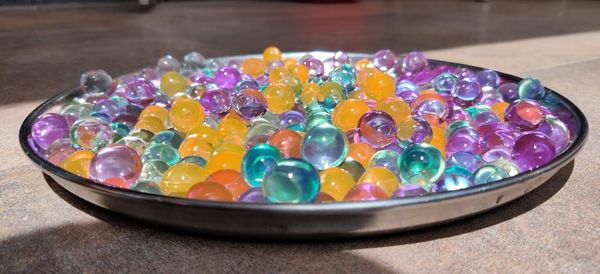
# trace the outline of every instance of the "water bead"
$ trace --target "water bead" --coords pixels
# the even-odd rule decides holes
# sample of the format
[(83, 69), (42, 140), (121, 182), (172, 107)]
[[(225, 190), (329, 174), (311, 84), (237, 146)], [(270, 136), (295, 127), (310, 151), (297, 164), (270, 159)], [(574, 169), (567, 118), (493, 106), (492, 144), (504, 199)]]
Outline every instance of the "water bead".
[(186, 78), (180, 74), (173, 71), (165, 73), (161, 78), (160, 85), (160, 90), (166, 95), (172, 99), (176, 94), (181, 93), (185, 93), (188, 86), (188, 83)]
[(470, 178), (463, 175), (452, 173), (454, 174), (444, 174), (440, 180), (436, 183), (432, 189), (432, 192), (442, 192), (453, 191), (463, 189), (470, 187), (474, 185), (473, 181)]
[(159, 185), (163, 193), (167, 195), (184, 196), (193, 185), (200, 182), (203, 182), (206, 177), (205, 170), (200, 166), (190, 163), (179, 163), (172, 166), (163, 174)]
[(522, 171), (531, 170), (549, 162), (556, 156), (556, 150), (554, 145), (550, 139), (545, 134), (538, 132), (526, 132), (517, 139), (513, 148), (512, 158), (518, 165)]
[(356, 183), (359, 184), (372, 184), (377, 186), (385, 192), (388, 197), (397, 189), (400, 184), (397, 176), (393, 172), (388, 169), (383, 167), (376, 166), (367, 168), (366, 170)]
[(85, 73), (81, 75), (80, 82), (81, 87), (88, 93), (91, 94), (99, 93), (103, 93), (109, 90), (112, 86), (112, 78), (106, 71), (102, 70), (93, 70)]
[(328, 194), (323, 192), (319, 192), (315, 200), (315, 203), (327, 203), (336, 202), (335, 198)]
[(344, 198), (344, 201), (373, 201), (377, 200), (388, 199), (389, 197), (384, 190), (377, 186), (373, 184), (357, 184), (348, 192)]
[(63, 160), (60, 164), (61, 168), (62, 168), (81, 177), (85, 178), (89, 178), (89, 174), (90, 166), (91, 162), (94, 157), (94, 152), (87, 150), (78, 150), (71, 154)]
[(310, 129), (305, 135), (301, 147), (301, 153), (303, 158), (312, 164), (318, 169), (321, 170), (340, 165), (345, 160), (348, 153), (348, 141), (346, 136), (340, 130), (333, 126), (328, 124), (321, 124)]
[(443, 174), (445, 167), (445, 162), (443, 157), (439, 151), (433, 146), (426, 144), (413, 144), (408, 147), (401, 155), (399, 163), (400, 176), (404, 184), (414, 184), (423, 186), (427, 186), (437, 181)]
[(218, 183), (208, 181), (195, 184), (187, 191), (186, 197), (190, 199), (202, 200), (223, 201), (235, 201), (231, 193), (227, 188), (222, 185)]
[(389, 97), (394, 96), (395, 90), (395, 86), (394, 79), (390, 76), (384, 73), (379, 72), (367, 78), (366, 82), (365, 91), (368, 98), (374, 100), (378, 101), (382, 101)]
[(143, 119), (147, 117), (153, 117), (158, 119), (164, 122), (166, 122), (169, 117), (169, 111), (163, 107), (155, 105), (154, 105), (146, 107), (141, 113), (140, 112), (139, 119)]
[(235, 88), (235, 86), (240, 80), (241, 79), (241, 75), (239, 71), (232, 67), (224, 66), (219, 68), (216, 72), (214, 77), (215, 83), (218, 87), (222, 88), (231, 89)]
[(262, 193), (262, 188), (260, 187), (255, 187), (248, 190), (241, 195), (239, 199), (239, 202), (250, 203), (265, 203), (266, 201)]
[(392, 172), (397, 176), (399, 176), (398, 162), (400, 157), (400, 153), (392, 150), (380, 150), (373, 155), (370, 160), (368, 166), (369, 168), (374, 167), (383, 167)]
[(240, 173), (236, 171), (227, 169), (222, 169), (208, 176), (206, 179), (207, 182), (213, 182), (218, 183), (224, 186), (231, 194), (234, 200), (239, 200), (240, 196), (250, 189), (250, 186), (246, 182)]
[(300, 63), (308, 69), (310, 75), (313, 76), (321, 77), (324, 73), (324, 66), (322, 62), (318, 59), (313, 57), (310, 57), (303, 60), (302, 59)]
[(267, 143), (277, 148), (281, 152), (284, 157), (288, 158), (292, 157), (299, 158), (301, 157), (301, 146), (303, 141), (303, 137), (298, 133), (292, 130), (286, 129), (282, 129), (284, 130), (279, 130), (274, 133), (268, 138)]
[(369, 145), (365, 143), (360, 142), (356, 142), (349, 145), (349, 149), (348, 156), (349, 159), (352, 159), (360, 163), (363, 167), (367, 167), (369, 166), (369, 162), (372, 157), (375, 153), (375, 150)]
[(164, 162), (170, 165), (176, 164), (180, 159), (180, 157), (177, 149), (170, 145), (166, 144), (153, 144), (146, 148), (145, 152), (141, 156), (141, 160), (145, 163), (149, 161), (155, 160), (159, 160)]
[(112, 100), (108, 99), (103, 99), (96, 102), (96, 103), (92, 109), (92, 111), (91, 115), (94, 116), (94, 113), (100, 113), (106, 115), (107, 119), (109, 123), (115, 115), (119, 112), (120, 112), (122, 107), (119, 104)]
[(502, 101), (493, 104), (490, 106), (492, 110), (497, 116), (499, 118), (504, 122), (505, 122), (505, 120), (504, 115), (509, 105), (510, 104)]
[(129, 103), (145, 106), (151, 103), (156, 97), (156, 89), (153, 84), (149, 81), (143, 79), (139, 79), (135, 81), (128, 84), (125, 89), (125, 97)]
[(456, 165), (464, 167), (470, 172), (473, 173), (480, 167), (484, 164), (484, 162), (479, 155), (471, 152), (465, 151), (460, 151), (455, 153), (450, 156), (446, 162), (446, 165), (450, 167)]
[(467, 107), (472, 105), (480, 99), (482, 95), (481, 87), (478, 82), (465, 80), (460, 80), (454, 87), (451, 93), (453, 98), (454, 98), (454, 102), (464, 107)]
[(47, 113), (42, 115), (35, 120), (31, 126), (31, 134), (32, 138), (36, 145), (45, 150), (56, 140), (69, 137), (70, 126), (66, 119), (62, 115), (54, 113)]
[(162, 144), (169, 145), (177, 149), (181, 144), (183, 142), (183, 138), (177, 133), (171, 130), (167, 130), (167, 131), (160, 132), (153, 136), (150, 142), (152, 144)]
[(135, 150), (127, 146), (118, 144), (111, 144), (97, 151), (90, 164), (90, 178), (99, 182), (109, 185), (123, 188), (127, 188), (132, 184), (137, 181), (141, 173), (142, 167), (142, 163), (138, 154)]
[(62, 138), (54, 141), (48, 148), (45, 152), (45, 156), (47, 160), (56, 165), (60, 165), (61, 162), (67, 157), (72, 154), (75, 150), (71, 145), (70, 139), (66, 138)]
[(133, 137), (137, 137), (144, 141), (145, 143), (149, 143), (154, 136), (155, 135), (153, 132), (143, 129), (135, 129), (129, 133), (129, 136)]
[(240, 68), (242, 72), (254, 78), (256, 78), (264, 74), (266, 67), (264, 61), (258, 58), (246, 58), (242, 63)]
[(351, 129), (356, 128), (359, 120), (363, 114), (369, 111), (369, 107), (363, 101), (351, 99), (343, 101), (335, 107), (332, 113), (332, 121), (334, 125), (343, 131), (347, 131)]
[(157, 118), (152, 117), (149, 117), (138, 120), (134, 127), (137, 129), (141, 129), (149, 131), (153, 133), (158, 133), (166, 130), (167, 129), (165, 123)]
[(180, 68), (181, 64), (180, 63), (176, 58), (171, 55), (165, 55), (158, 60), (156, 68), (159, 73), (165, 73), (169, 72), (176, 71)]
[(479, 154), (481, 150), (480, 137), (474, 129), (470, 127), (462, 127), (457, 129), (448, 137), (446, 145), (446, 152), (449, 157), (456, 152), (463, 151), (471, 152)]
[(149, 160), (144, 162), (140, 176), (139, 181), (160, 182), (161, 179), (164, 173), (168, 170), (170, 165), (160, 160)]
[(347, 98), (346, 97), (345, 92), (340, 84), (334, 82), (330, 82), (329, 81), (321, 85), (320, 88), (319, 92), (317, 94), (317, 100), (320, 102), (325, 102), (328, 100), (326, 99), (331, 99), (334, 105), (336, 105)]
[(390, 50), (388, 49), (384, 49), (375, 53), (373, 57), (373, 63), (376, 68), (380, 70), (385, 71), (390, 69), (394, 67), (397, 59), (396, 55)]
[(333, 67), (337, 68), (343, 65), (350, 65), (351, 63), (351, 58), (349, 55), (342, 51), (339, 50), (335, 52), (331, 59)]
[(537, 130), (547, 135), (554, 145), (556, 149), (557, 154), (561, 152), (567, 148), (571, 141), (570, 132), (566, 124), (559, 119), (551, 115), (546, 115)]
[(194, 128), (198, 126), (203, 122), (205, 114), (202, 105), (196, 101), (191, 99), (186, 99), (182, 98), (174, 101), (169, 113), (169, 117), (171, 122), (176, 129), (187, 133)]
[(424, 195), (428, 193), (425, 189), (418, 185), (400, 185), (398, 189), (392, 193), (392, 198), (400, 198), (409, 197), (420, 196)]
[(186, 136), (179, 148), (178, 151), (180, 155), (180, 158), (191, 156), (196, 156), (201, 157), (206, 160), (211, 158), (214, 147), (208, 142), (201, 135), (197, 134), (192, 134), (187, 136)]
[(411, 110), (408, 104), (403, 100), (399, 98), (395, 97), (389, 97), (382, 102), (377, 104), (377, 110), (382, 111), (391, 116), (396, 124), (404, 118), (411, 115)]
[(293, 107), (295, 99), (292, 89), (285, 85), (278, 83), (274, 83), (276, 84), (271, 84), (265, 89), (264, 93), (265, 97), (269, 110), (276, 114), (280, 114), (291, 109)]
[(534, 78), (525, 78), (519, 82), (518, 87), (518, 92), (519, 98), (524, 99), (529, 99), (538, 100), (543, 97), (545, 93), (545, 89), (543, 85), (542, 85), (540, 81)]
[(427, 143), (431, 141), (432, 135), (432, 131), (431, 127), (428, 122), (421, 118), (413, 115), (414, 116), (408, 116), (398, 122), (397, 127), (397, 136), (400, 141), (407, 143)]
[(382, 148), (392, 143), (396, 138), (396, 125), (392, 117), (386, 113), (381, 111), (370, 111), (362, 115), (363, 116), (359, 119), (358, 126), (359, 134), (362, 140), (374, 148)]
[(457, 77), (451, 73), (443, 73), (436, 76), (437, 77), (433, 79), (432, 85), (435, 90), (436, 91), (440, 93), (449, 93), (451, 92), (458, 81), (458, 77)]
[(230, 110), (231, 106), (231, 101), (230, 92), (223, 88), (218, 88), (216, 89), (207, 90), (207, 91), (203, 93), (200, 99), (200, 102), (203, 108), (208, 114), (218, 116), (226, 114)]
[(279, 115), (277, 123), (278, 124), (278, 128), (283, 129), (287, 128), (291, 125), (299, 124), (303, 124), (304, 122), (304, 114), (301, 112), (293, 110), (292, 110), (284, 112), (280, 115)]
[(245, 122), (238, 118), (225, 118), (218, 124), (217, 131), (219, 135), (220, 135), (224, 142), (231, 142), (239, 144), (243, 144), (246, 134), (248, 133), (248, 129)]
[(406, 54), (403, 59), (402, 65), (402, 69), (406, 72), (417, 72), (423, 70), (428, 64), (428, 60), (421, 52), (413, 51)]
[(234, 170), (239, 172), (241, 171), (242, 159), (244, 155), (240, 153), (234, 152), (224, 151), (212, 156), (208, 161), (206, 166), (206, 170), (207, 174), (211, 174), (219, 170), (224, 169), (229, 169)]
[(476, 185), (484, 184), (487, 183), (500, 180), (509, 177), (508, 173), (503, 169), (499, 167), (491, 165), (484, 165), (475, 172), (473, 176), (473, 183)]
[(104, 120), (97, 118), (90, 117), (79, 120), (72, 125), (69, 136), (72, 146), (77, 149), (85, 149), (95, 151), (111, 143), (113, 139), (113, 134), (111, 126)]
[(147, 146), (147, 142), (146, 142), (140, 138), (135, 136), (125, 136), (116, 142), (116, 144), (120, 144), (125, 145), (133, 149), (140, 155), (143, 153)]
[(484, 87), (488, 89), (494, 89), (498, 87), (500, 83), (500, 77), (497, 72), (496, 72), (492, 70), (484, 70), (477, 72), (475, 75), (477, 82), (482, 86), (480, 87)]
[(465, 167), (457, 165), (450, 166), (449, 167), (447, 163), (447, 168), (444, 170), (444, 174), (456, 174), (461, 175), (465, 177), (469, 178), (474, 174), (465, 168)]
[(542, 109), (538, 103), (534, 101), (530, 100), (518, 100), (511, 103), (507, 108), (504, 115), (505, 120), (513, 126), (521, 130), (529, 130), (536, 129), (544, 118), (544, 113)]
[(317, 100), (317, 95), (320, 91), (320, 87), (318, 84), (314, 83), (308, 83), (304, 85), (303, 86), (302, 92), (300, 97), (301, 101), (304, 105), (308, 105), (312, 102), (316, 100)]
[(318, 172), (310, 163), (303, 160), (295, 158), (289, 158), (280, 160), (271, 168), (267, 171), (264, 177), (263, 194), (267, 201), (275, 203), (302, 203), (313, 202), (316, 198), (320, 189), (320, 181)]
[(194, 69), (200, 69), (206, 66), (206, 61), (205, 57), (201, 54), (197, 52), (192, 51), (183, 56), (183, 60), (185, 64), (189, 65)]
[(331, 167), (320, 172), (319, 177), (320, 175), (321, 192), (329, 195), (336, 201), (342, 201), (349, 190), (356, 185), (354, 178), (346, 171), (340, 168), (336, 167)]
[(266, 99), (263, 94), (254, 89), (245, 89), (236, 94), (232, 101), (232, 105), (235, 112), (243, 118), (247, 120), (250, 120), (259, 116), (263, 114), (267, 109), (267, 103)]
[(282, 53), (280, 49), (276, 47), (272, 46), (265, 48), (265, 50), (263, 52), (263, 59), (265, 63), (268, 63), (275, 60), (282, 60)]

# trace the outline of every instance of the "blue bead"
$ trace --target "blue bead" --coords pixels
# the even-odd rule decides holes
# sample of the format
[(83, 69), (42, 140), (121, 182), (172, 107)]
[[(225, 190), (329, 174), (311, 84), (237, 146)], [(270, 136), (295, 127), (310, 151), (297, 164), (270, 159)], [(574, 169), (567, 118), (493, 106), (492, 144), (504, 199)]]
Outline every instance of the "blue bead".
[(151, 142), (150, 140), (151, 145), (156, 144), (164, 144), (169, 145), (177, 149), (181, 144), (183, 142), (183, 138), (178, 134), (173, 131), (169, 130), (168, 130), (161, 132), (152, 137)]
[(503, 169), (499, 167), (492, 165), (485, 165), (478, 169), (473, 176), (473, 180), (474, 184), (478, 185), (487, 183), (500, 180), (509, 177), (508, 173)]
[(345, 159), (348, 153), (348, 141), (346, 135), (337, 128), (329, 124), (325, 123), (309, 129), (304, 137), (301, 149), (301, 153), (303, 158), (320, 170), (340, 165)]
[(169, 145), (163, 144), (155, 144), (148, 147), (141, 156), (142, 163), (145, 163), (152, 160), (159, 160), (164, 162), (169, 165), (173, 165), (177, 163), (180, 159), (180, 157), (177, 149)]
[(438, 181), (432, 189), (432, 192), (442, 192), (458, 190), (467, 188), (473, 186), (473, 182), (467, 177), (457, 174), (445, 174), (440, 181)]
[(313, 202), (316, 198), (320, 189), (320, 181), (318, 172), (310, 163), (302, 159), (292, 158), (287, 158), (279, 161), (271, 168), (267, 172), (264, 177), (263, 194), (268, 202), (279, 203), (304, 203)]
[(274, 166), (276, 162), (282, 158), (282, 155), (276, 147), (265, 143), (259, 143), (247, 151), (242, 160), (241, 172), (243, 177), (250, 186), (257, 187), (262, 185), (265, 174), (270, 167)]

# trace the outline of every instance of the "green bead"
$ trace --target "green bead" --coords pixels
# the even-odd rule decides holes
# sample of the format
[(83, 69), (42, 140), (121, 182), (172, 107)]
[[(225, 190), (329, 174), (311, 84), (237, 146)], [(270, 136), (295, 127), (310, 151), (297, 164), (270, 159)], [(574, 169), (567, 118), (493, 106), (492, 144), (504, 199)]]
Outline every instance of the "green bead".
[(434, 147), (428, 144), (414, 144), (409, 146), (405, 149), (398, 160), (400, 175), (403, 184), (420, 185), (427, 188), (440, 179), (444, 172), (445, 166), (445, 160), (441, 153)]
[(158, 133), (154, 136), (152, 138), (150, 142), (150, 145), (158, 144), (162, 144), (169, 145), (175, 148), (179, 148), (179, 147), (183, 141), (183, 138), (179, 134), (175, 132), (170, 130), (166, 130)]
[(473, 177), (473, 184), (478, 185), (483, 184), (499, 180), (509, 177), (508, 173), (503, 169), (499, 167), (492, 165), (485, 165), (478, 169), (475, 173)]
[(491, 108), (486, 105), (477, 105), (466, 108), (465, 110), (469, 115), (472, 120), (477, 114), (488, 111), (491, 111)]
[(170, 165), (174, 165), (179, 161), (180, 157), (177, 149), (169, 145), (163, 144), (155, 144), (148, 147), (141, 156), (141, 159), (143, 163), (153, 160), (159, 160), (164, 162)]
[(457, 174), (463, 176), (470, 179), (473, 174), (466, 168), (462, 166), (454, 165), (453, 166), (447, 167), (445, 171), (444, 170), (444, 174)]
[(207, 162), (204, 158), (197, 156), (188, 156), (183, 158), (178, 162), (181, 163), (190, 163), (195, 164), (199, 166), (204, 168), (206, 166)]
[(158, 184), (154, 182), (150, 181), (137, 181), (130, 189), (135, 190), (141, 192), (152, 194), (162, 195), (162, 193)]
[(167, 170), (170, 166), (168, 164), (162, 161), (158, 160), (151, 160), (144, 163), (142, 169), (140, 176), (139, 181), (143, 181), (160, 182), (163, 175)]
[(275, 203), (306, 203), (313, 202), (316, 198), (320, 189), (320, 181), (318, 171), (309, 163), (301, 159), (293, 158), (287, 158), (279, 161), (271, 168), (267, 172), (264, 177), (264, 181), (262, 191), (267, 201)]

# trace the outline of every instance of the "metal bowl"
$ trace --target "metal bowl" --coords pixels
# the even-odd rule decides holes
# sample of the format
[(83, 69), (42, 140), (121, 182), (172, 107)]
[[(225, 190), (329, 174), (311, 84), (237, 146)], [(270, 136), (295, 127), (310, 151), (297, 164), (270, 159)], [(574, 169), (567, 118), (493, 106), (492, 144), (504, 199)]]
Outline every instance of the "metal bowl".
[[(51, 177), (62, 187), (73, 194), (91, 203), (114, 212), (152, 223), (191, 231), (233, 236), (290, 239), (354, 237), (368, 235), (381, 234), (414, 229), (446, 222), (483, 212), (499, 206), (524, 195), (544, 183), (562, 167), (571, 161), (584, 145), (588, 132), (588, 124), (584, 115), (573, 103), (554, 91), (550, 90), (575, 119), (578, 130), (572, 144), (552, 161), (534, 170), (522, 173), (509, 178), (461, 190), (432, 194), (424, 196), (366, 202), (346, 202), (319, 204), (257, 204), (195, 200), (150, 194), (125, 189), (113, 188), (70, 173), (52, 164), (42, 157), (38, 156), (29, 145), (27, 139), (33, 121), (43, 113), (55, 111), (71, 99), (80, 95), (84, 92), (78, 87), (63, 92), (47, 100), (30, 113), (21, 126), (19, 136), (22, 148), (27, 155), (43, 172)], [(219, 62), (225, 63), (249, 57), (250, 55), (215, 58)], [(467, 65), (431, 60), (432, 63), (459, 66), (478, 70), (482, 68)], [(517, 82), (522, 78), (504, 73), (499, 73), (502, 78)], [(315, 56), (324, 59), (334, 54), (331, 52), (310, 52)], [(291, 53), (286, 56), (299, 58), (306, 53)], [(351, 54), (352, 57), (365, 57), (365, 54)]]

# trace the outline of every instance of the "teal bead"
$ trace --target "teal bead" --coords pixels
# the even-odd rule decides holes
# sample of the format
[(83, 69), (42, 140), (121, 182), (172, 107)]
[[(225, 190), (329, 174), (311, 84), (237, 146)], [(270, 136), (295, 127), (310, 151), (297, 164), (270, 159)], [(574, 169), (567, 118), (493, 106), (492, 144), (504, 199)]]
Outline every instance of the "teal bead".
[(309, 80), (307, 81), (310, 83), (315, 83), (319, 85), (323, 84), (324, 81), (319, 77), (315, 76), (310, 76)]
[(263, 180), (268, 169), (275, 165), (276, 162), (282, 158), (281, 152), (274, 146), (265, 143), (261, 143), (254, 146), (247, 151), (242, 160), (241, 172), (243, 177), (251, 187), (257, 187), (263, 185)]
[(478, 185), (483, 184), (491, 182), (496, 181), (509, 177), (508, 173), (503, 169), (499, 167), (492, 165), (485, 165), (478, 169), (475, 173), (473, 177), (473, 184)]
[(444, 174), (455, 174), (463, 176), (470, 179), (473, 174), (466, 168), (462, 166), (456, 165), (452, 165), (454, 166), (450, 166), (445, 169)]
[(295, 130), (293, 131), (301, 132), (305, 132), (306, 130), (303, 124), (293, 124), (289, 125), (286, 129)]
[(441, 153), (434, 147), (428, 144), (414, 144), (409, 146), (402, 152), (399, 163), (400, 176), (403, 184), (414, 184), (428, 187), (440, 179), (444, 172), (445, 166), (445, 160)]
[(116, 103), (120, 106), (125, 106), (129, 105), (129, 103), (127, 99), (123, 97), (115, 95), (108, 98), (110, 99), (110, 100)]
[(180, 157), (177, 149), (170, 145), (162, 144), (155, 144), (149, 146), (144, 152), (141, 156), (142, 163), (145, 163), (152, 160), (159, 160), (164, 162), (169, 165), (173, 165), (177, 163), (180, 159)]
[(207, 162), (204, 158), (197, 156), (188, 156), (181, 159), (180, 159), (179, 163), (190, 163), (195, 164), (199, 166), (204, 168), (206, 166)]
[(138, 137), (134, 136), (125, 136), (116, 142), (116, 144), (122, 144), (134, 149), (139, 155), (143, 154), (146, 149), (147, 145), (145, 141)]
[(322, 124), (308, 130), (304, 137), (301, 147), (302, 158), (310, 163), (320, 170), (323, 170), (330, 167), (338, 166), (345, 160), (348, 153), (348, 140), (345, 134), (336, 127), (329, 124)]
[(365, 171), (365, 169), (362, 165), (362, 164), (357, 161), (353, 160), (346, 160), (338, 167), (348, 172), (353, 178), (356, 182), (358, 181)]
[(525, 78), (519, 82), (518, 87), (518, 94), (521, 99), (526, 99), (539, 100), (544, 96), (546, 92), (544, 87), (538, 79), (532, 78)]
[(459, 128), (464, 127), (469, 127), (470, 125), (469, 121), (460, 120), (452, 123), (447, 127), (446, 132), (446, 136), (451, 136), (453, 132)]
[(506, 171), (509, 176), (514, 176), (520, 173), (522, 171), (519, 167), (514, 161), (510, 160), (503, 159), (499, 159), (491, 162), (490, 161), (490, 165), (493, 165), (501, 168), (505, 171)]
[(397, 176), (399, 176), (399, 166), (398, 164), (400, 156), (400, 153), (392, 150), (380, 150), (374, 154), (371, 158), (369, 162), (369, 167), (377, 167), (375, 166), (383, 167), (389, 170)]
[(320, 189), (320, 181), (318, 172), (310, 163), (301, 159), (293, 158), (287, 158), (276, 162), (274, 166), (268, 170), (264, 177), (263, 194), (268, 202), (277, 203), (307, 203), (315, 201)]
[(345, 64), (333, 70), (330, 74), (329, 80), (336, 83), (340, 84), (344, 90), (346, 94), (353, 90), (356, 84), (356, 72), (351, 65)]
[(113, 131), (113, 135), (114, 141), (115, 142), (126, 136), (127, 136), (130, 131), (130, 129), (126, 124), (117, 122), (114, 122), (110, 124)]
[(183, 137), (179, 134), (171, 130), (167, 130), (158, 133), (151, 138), (150, 144), (151, 146), (156, 144), (160, 144), (169, 145), (176, 149), (180, 146), (183, 141)]
[(138, 181), (130, 188), (133, 190), (146, 193), (153, 194), (162, 195), (162, 193), (158, 184), (154, 182), (150, 181)]
[(485, 105), (476, 105), (466, 108), (465, 110), (472, 120), (473, 119), (474, 119), (477, 114), (484, 112), (491, 111), (491, 109), (489, 106)]
[(141, 181), (160, 182), (162, 177), (164, 173), (168, 170), (169, 166), (168, 164), (162, 161), (158, 160), (151, 160), (144, 163), (142, 169), (140, 177), (138, 180)]

